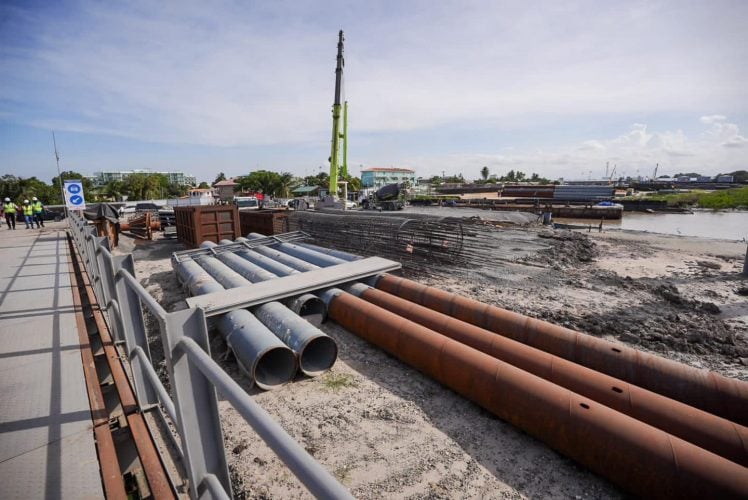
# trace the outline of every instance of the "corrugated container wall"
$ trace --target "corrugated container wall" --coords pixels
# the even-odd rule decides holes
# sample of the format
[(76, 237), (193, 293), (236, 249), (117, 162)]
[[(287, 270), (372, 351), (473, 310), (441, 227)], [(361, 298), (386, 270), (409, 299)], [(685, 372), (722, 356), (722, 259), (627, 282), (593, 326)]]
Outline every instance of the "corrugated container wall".
[(611, 199), (614, 194), (614, 187), (604, 186), (592, 186), (570, 185), (560, 185), (556, 187), (552, 198), (559, 200), (579, 201), (596, 200), (604, 200)]
[(193, 248), (197, 247), (204, 241), (211, 241), (218, 244), (223, 238), (233, 240), (241, 235), (238, 208), (233, 205), (214, 205), (210, 206), (194, 206), (174, 207), (177, 235), (178, 240), (186, 246)]

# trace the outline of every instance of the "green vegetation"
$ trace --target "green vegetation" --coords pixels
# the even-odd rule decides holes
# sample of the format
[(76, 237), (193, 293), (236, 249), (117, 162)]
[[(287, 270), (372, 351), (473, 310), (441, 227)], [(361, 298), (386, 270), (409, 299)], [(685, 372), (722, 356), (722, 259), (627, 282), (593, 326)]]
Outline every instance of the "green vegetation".
[(348, 387), (352, 387), (356, 385), (353, 375), (329, 372), (329, 373), (322, 377), (322, 381), (327, 388), (335, 392), (343, 388)]
[(647, 198), (654, 200), (663, 200), (667, 202), (668, 206), (679, 207), (694, 207), (712, 209), (716, 210), (723, 209), (748, 208), (748, 186), (746, 187), (716, 191), (693, 191), (689, 193), (670, 194), (662, 195), (654, 195)]

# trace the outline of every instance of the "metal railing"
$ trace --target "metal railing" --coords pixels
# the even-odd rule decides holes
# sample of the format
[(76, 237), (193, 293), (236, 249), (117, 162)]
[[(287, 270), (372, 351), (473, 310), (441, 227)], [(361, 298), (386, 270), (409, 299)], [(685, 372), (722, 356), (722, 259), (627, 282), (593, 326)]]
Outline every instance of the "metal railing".
[[(110, 251), (107, 238), (97, 236), (95, 227), (91, 226), (77, 213), (71, 211), (69, 219), (70, 232), (83, 262), (101, 309), (117, 343), (124, 346), (129, 361), (140, 411), (158, 410), (162, 406), (177, 430), (181, 444), (180, 449), (189, 481), (189, 493), (192, 498), (231, 498), (232, 492), (217, 402), (216, 389), (222, 394), (313, 495), (323, 498), (352, 498), (349, 492), (324, 468), (316, 461), (210, 357), (206, 319), (203, 310), (198, 308), (167, 313), (135, 278), (133, 255), (115, 256)], [(152, 365), (143, 312), (144, 306), (157, 320), (172, 392), (172, 397), (160, 381)]]

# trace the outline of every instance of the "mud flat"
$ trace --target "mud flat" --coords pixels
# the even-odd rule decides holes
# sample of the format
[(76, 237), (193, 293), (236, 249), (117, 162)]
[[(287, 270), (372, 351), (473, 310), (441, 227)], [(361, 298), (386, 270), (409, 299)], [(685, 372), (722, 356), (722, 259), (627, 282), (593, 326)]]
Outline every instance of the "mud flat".
[[(301, 378), (275, 391), (264, 393), (251, 389), (219, 337), (212, 337), (211, 354), (291, 435), (360, 498), (615, 498), (624, 496), (615, 487), (537, 441), (334, 324), (329, 322), (322, 328), (338, 342), (341, 356), (331, 372), (316, 379)], [(509, 261), (504, 257), (491, 265), (439, 270), (436, 276), (418, 275), (415, 280), (629, 345), (699, 367), (748, 381), (748, 281), (739, 276), (746, 248), (742, 243), (616, 231), (609, 233), (578, 233), (526, 229), (525, 239), (538, 241), (538, 251)], [(225, 401), (220, 400), (225, 442), (236, 494), (241, 498), (269, 498), (310, 497), (303, 487)], [(184, 297), (169, 263), (170, 253), (182, 247), (165, 239), (147, 242), (124, 241), (120, 251), (133, 251), (139, 280), (168, 310), (185, 307)], [(159, 339), (151, 338), (154, 357), (160, 356)]]

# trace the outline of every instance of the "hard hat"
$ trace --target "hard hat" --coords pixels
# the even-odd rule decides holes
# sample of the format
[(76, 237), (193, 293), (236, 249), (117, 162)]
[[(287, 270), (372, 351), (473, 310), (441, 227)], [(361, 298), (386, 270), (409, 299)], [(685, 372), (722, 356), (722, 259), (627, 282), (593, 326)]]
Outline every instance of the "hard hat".
[(37, 198), (38, 197), (32, 197), (33, 202), (34, 201), (38, 201)]
[(4, 201), (6, 202), (10, 202), (10, 198), (6, 197)]
[(25, 199), (24, 202), (24, 204), (28, 204), (29, 202), (29, 200)]

